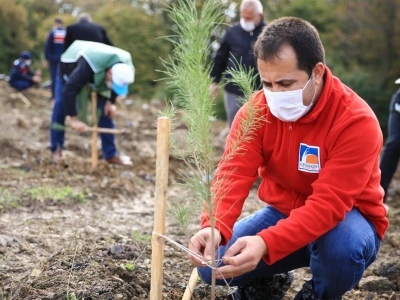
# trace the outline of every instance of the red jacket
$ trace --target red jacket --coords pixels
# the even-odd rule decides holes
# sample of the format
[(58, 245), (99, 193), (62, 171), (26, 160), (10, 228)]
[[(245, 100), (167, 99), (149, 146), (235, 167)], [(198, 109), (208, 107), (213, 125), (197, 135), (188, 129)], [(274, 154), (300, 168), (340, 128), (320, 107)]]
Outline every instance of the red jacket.
[[(233, 226), (240, 214), (251, 187), (260, 174), (262, 181), (258, 193), (259, 198), (289, 217), (258, 233), (266, 243), (268, 252), (264, 259), (267, 264), (272, 264), (322, 236), (345, 218), (345, 214), (355, 207), (374, 225), (381, 240), (389, 224), (383, 204), (383, 190), (380, 185), (379, 157), (383, 141), (381, 129), (374, 113), (366, 102), (337, 78), (326, 67), (325, 84), (322, 93), (314, 108), (306, 115), (295, 122), (284, 122), (273, 116), (267, 106), (263, 91), (256, 92), (251, 99), (259, 115), (263, 117), (249, 140), (243, 139), (236, 154), (230, 157), (235, 138), (233, 133), (237, 133), (242, 119), (249, 115), (249, 103), (243, 106), (236, 117), (227, 140), (226, 150), (213, 180), (213, 191), (215, 195), (216, 228), (220, 230), (224, 244), (231, 238)], [(205, 212), (202, 217), (202, 228), (210, 226)]]

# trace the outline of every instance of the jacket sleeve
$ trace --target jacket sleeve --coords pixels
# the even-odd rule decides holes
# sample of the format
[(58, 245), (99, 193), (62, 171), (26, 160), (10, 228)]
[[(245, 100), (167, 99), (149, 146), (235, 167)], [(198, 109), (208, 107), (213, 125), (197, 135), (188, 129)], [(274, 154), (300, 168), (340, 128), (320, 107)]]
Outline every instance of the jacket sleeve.
[(44, 53), (45, 55), (46, 60), (50, 60), (52, 53), (52, 46), (53, 36), (54, 34), (52, 30), (48, 35), (45, 45)]
[(76, 98), (79, 93), (83, 87), (93, 79), (93, 75), (94, 73), (84, 58), (80, 58), (78, 61), (77, 66), (72, 72), (69, 76), (67, 81), (62, 92), (63, 101), (64, 105), (65, 112), (67, 116), (77, 116), (76, 103)]
[(63, 52), (65, 52), (72, 43), (73, 42), (71, 34), (71, 28), (69, 27), (66, 28), (66, 33), (64, 41), (64, 45)]
[(219, 83), (221, 79), (223, 73), (226, 69), (229, 57), (230, 52), (229, 39), (229, 27), (228, 29), (220, 42), (220, 46), (213, 60), (213, 65), (210, 76), (213, 78), (213, 82)]
[[(232, 230), (234, 225), (241, 213), (245, 199), (247, 198), (253, 183), (258, 179), (258, 170), (263, 161), (263, 147), (262, 143), (265, 127), (265, 119), (259, 116), (265, 115), (265, 104), (258, 100), (262, 97), (258, 97), (257, 103), (250, 108), (250, 101), (245, 104), (239, 111), (234, 119), (231, 129), (226, 141), (225, 151), (215, 173), (212, 184), (212, 193), (214, 196), (213, 204), (214, 208), (213, 216), (215, 221), (215, 228), (220, 231), (222, 238), (221, 244), (225, 245), (232, 236)], [(210, 213), (207, 203), (202, 215), (202, 221), (201, 228), (209, 227), (211, 223), (210, 220)], [(257, 117), (252, 120), (251, 115), (251, 111), (256, 111)]]
[(101, 27), (103, 38), (103, 43), (108, 45), (113, 46), (113, 44), (111, 40), (109, 38), (105, 29), (103, 28), (105, 27)]

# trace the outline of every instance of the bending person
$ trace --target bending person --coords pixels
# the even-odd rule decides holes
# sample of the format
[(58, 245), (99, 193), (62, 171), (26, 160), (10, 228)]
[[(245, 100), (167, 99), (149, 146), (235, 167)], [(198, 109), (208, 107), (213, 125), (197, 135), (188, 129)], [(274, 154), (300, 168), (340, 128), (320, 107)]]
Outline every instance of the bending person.
[[(78, 109), (84, 97), (88, 98), (90, 95), (90, 90), (97, 92), (98, 100), (98, 109), (101, 113), (98, 123), (98, 127), (110, 128), (114, 128), (114, 124), (113, 120), (116, 110), (115, 101), (117, 95), (125, 96), (128, 92), (128, 85), (134, 82), (134, 67), (131, 60), (131, 55), (127, 52), (121, 49), (100, 43), (78, 40), (73, 43), (61, 57), (60, 70), (57, 77), (56, 84), (56, 96), (51, 120), (52, 124), (57, 124), (64, 125), (66, 115), (70, 116), (72, 128), (79, 132), (87, 132), (88, 126), (78, 118)], [(111, 164), (128, 165), (133, 164), (127, 156), (118, 156), (114, 140), (114, 134), (104, 134), (100, 134), (104, 159)], [(53, 125), (50, 130), (51, 145), (51, 149), (53, 156), (53, 161), (57, 162), (63, 158), (64, 140), (64, 131), (56, 130)]]

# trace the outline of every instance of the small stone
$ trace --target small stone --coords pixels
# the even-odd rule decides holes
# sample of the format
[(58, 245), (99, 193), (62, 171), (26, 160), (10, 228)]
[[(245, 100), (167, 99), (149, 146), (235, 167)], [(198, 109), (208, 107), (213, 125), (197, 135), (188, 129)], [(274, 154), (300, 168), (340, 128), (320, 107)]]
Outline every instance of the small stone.
[(383, 292), (392, 291), (391, 287), (391, 283), (388, 279), (384, 277), (373, 276), (369, 276), (366, 278), (362, 278), (359, 283), (359, 287), (361, 291), (377, 292), (379, 293)]

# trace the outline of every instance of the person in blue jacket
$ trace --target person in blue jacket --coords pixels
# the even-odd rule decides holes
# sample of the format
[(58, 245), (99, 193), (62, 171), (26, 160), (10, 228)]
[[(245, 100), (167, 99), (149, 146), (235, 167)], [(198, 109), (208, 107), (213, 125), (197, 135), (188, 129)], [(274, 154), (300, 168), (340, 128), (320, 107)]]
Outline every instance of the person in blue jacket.
[(61, 55), (64, 49), (64, 44), (66, 33), (62, 19), (56, 18), (54, 21), (54, 27), (49, 33), (46, 40), (44, 52), (45, 52), (45, 57), (48, 63), (51, 79), (51, 86), (52, 94), (51, 99), (55, 98), (54, 97), (54, 93), (56, 78), (57, 68), (60, 62)]
[(41, 82), (41, 70), (36, 71), (30, 70), (31, 60), (31, 53), (28, 51), (23, 51), (20, 55), (19, 59), (15, 60), (12, 65), (9, 76), (10, 77), (9, 81), (9, 85), (14, 88), (18, 91), (21, 91)]
[[(209, 89), (213, 97), (218, 96), (218, 85), (224, 73), (228, 70), (237, 68), (239, 64), (248, 71), (252, 68), (254, 76), (258, 73), (253, 54), (253, 45), (257, 39), (263, 28), (266, 24), (263, 19), (263, 8), (260, 0), (242, 0), (240, 7), (240, 22), (234, 24), (228, 28), (220, 43), (220, 46), (213, 60), (214, 64), (210, 75), (213, 81)], [(224, 102), (228, 125), (230, 129), (233, 120), (237, 112), (242, 105), (241, 99), (244, 95), (240, 88), (234, 83), (229, 82), (224, 85)], [(261, 87), (259, 77), (257, 75), (255, 90)], [(225, 79), (231, 79), (231, 74), (225, 74)]]

